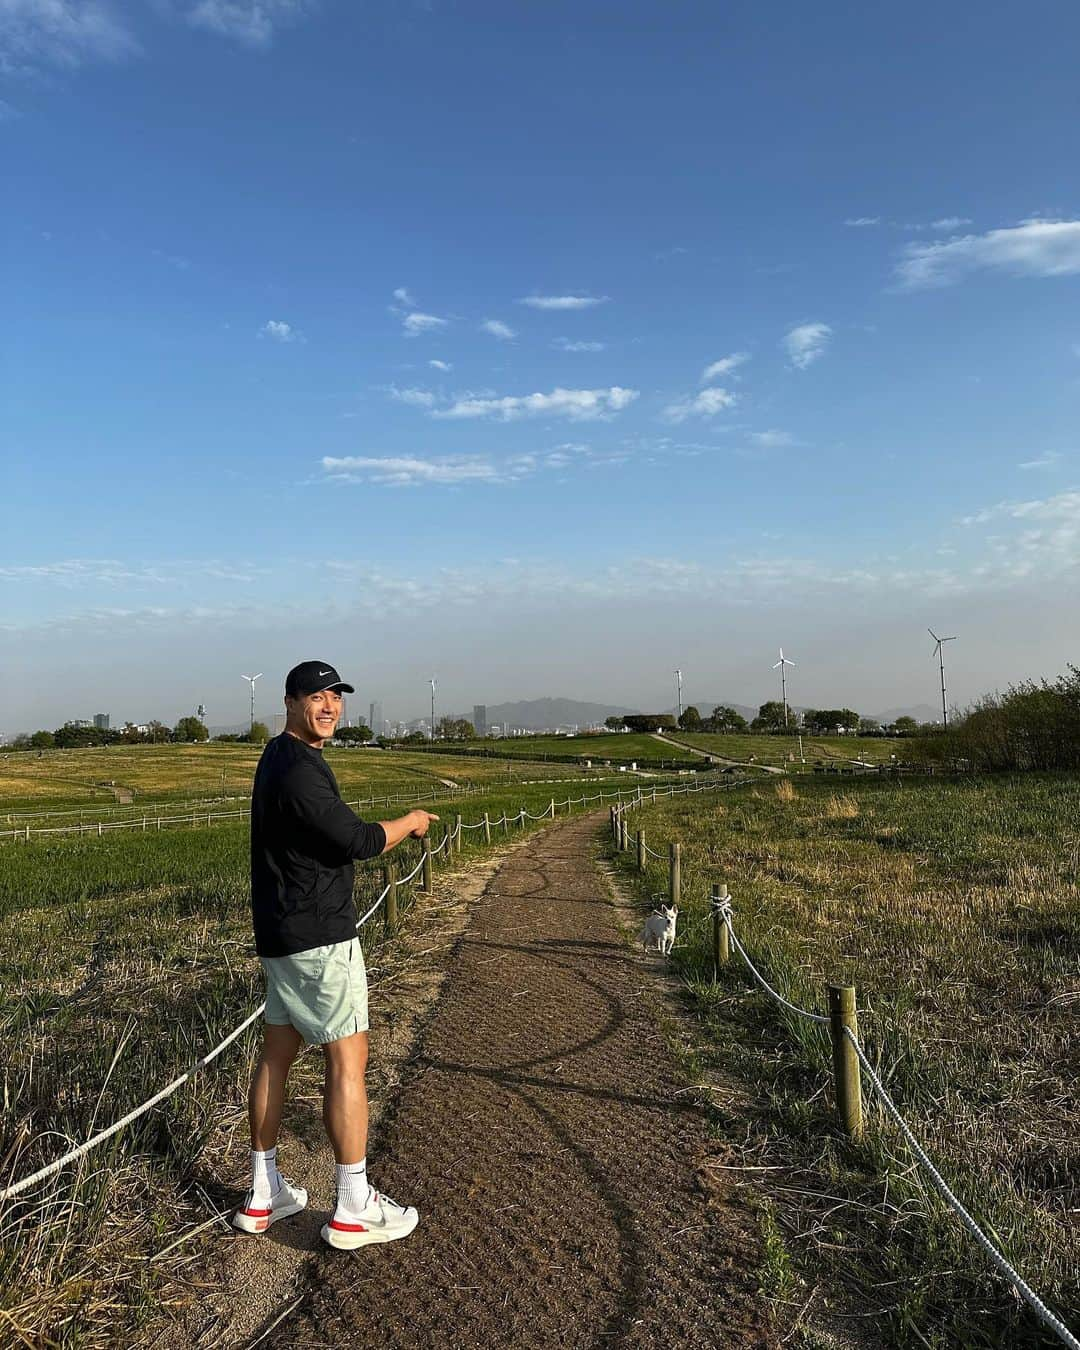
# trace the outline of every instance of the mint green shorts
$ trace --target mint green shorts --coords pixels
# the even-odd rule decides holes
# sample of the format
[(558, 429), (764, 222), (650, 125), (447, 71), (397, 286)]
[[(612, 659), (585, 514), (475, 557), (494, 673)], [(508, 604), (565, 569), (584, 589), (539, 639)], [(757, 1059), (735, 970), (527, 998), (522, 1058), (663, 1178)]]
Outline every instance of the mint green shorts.
[(259, 957), (266, 979), (265, 1021), (272, 1025), (292, 1025), (309, 1045), (322, 1045), (369, 1029), (368, 994), (363, 952), (358, 937), (347, 941), (311, 949), (294, 955), (273, 958)]

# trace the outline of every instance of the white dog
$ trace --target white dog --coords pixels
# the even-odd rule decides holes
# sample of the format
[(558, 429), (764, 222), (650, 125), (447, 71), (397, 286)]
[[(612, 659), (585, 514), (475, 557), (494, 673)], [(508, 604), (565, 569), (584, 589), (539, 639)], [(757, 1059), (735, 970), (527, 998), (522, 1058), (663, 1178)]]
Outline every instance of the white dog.
[(663, 904), (646, 919), (640, 938), (646, 950), (653, 949), (665, 955), (670, 954), (675, 938), (678, 907)]

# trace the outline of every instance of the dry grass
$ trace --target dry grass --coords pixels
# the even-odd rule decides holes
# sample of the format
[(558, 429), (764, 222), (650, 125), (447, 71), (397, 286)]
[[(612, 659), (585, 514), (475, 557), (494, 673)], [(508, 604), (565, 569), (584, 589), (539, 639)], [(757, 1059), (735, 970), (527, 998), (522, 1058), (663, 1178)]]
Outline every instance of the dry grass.
[(832, 794), (825, 803), (824, 814), (825, 818), (831, 820), (850, 820), (857, 819), (861, 813), (861, 809), (858, 797), (851, 793)]
[[(652, 846), (682, 838), (685, 924), (677, 956), (720, 1058), (741, 1068), (760, 1102), (759, 1145), (770, 1163), (805, 1167), (812, 1179), (800, 1189), (834, 1197), (833, 1204), (789, 1197), (784, 1213), (792, 1249), (816, 1279), (824, 1273), (857, 1291), (867, 1307), (883, 1308), (882, 1335), (887, 1344), (979, 1347), (1044, 1345), (1035, 1324), (924, 1185), (897, 1135), (871, 1105), (871, 1130), (858, 1148), (838, 1138), (827, 1105), (831, 1067), (827, 1042), (818, 1029), (748, 992), (748, 975), (736, 961), (717, 988), (712, 985), (710, 928), (705, 898), (711, 881), (725, 880), (733, 893), (737, 928), (752, 954), (797, 1003), (823, 1012), (826, 982), (856, 984), (864, 1043), (928, 1150), (1022, 1271), (1069, 1320), (1080, 1314), (1080, 1150), (1076, 1013), (1080, 1005), (1080, 782), (1075, 777), (860, 784), (839, 796), (818, 781), (801, 782), (796, 801), (758, 790), (728, 796), (725, 816), (675, 801), (641, 812)], [(661, 887), (659, 870), (641, 879), (650, 891)]]

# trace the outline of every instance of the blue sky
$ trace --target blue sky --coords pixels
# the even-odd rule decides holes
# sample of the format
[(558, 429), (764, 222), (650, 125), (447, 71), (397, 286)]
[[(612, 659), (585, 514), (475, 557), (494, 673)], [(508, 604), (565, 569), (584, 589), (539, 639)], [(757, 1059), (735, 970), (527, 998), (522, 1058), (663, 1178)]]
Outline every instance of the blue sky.
[(1076, 652), (1080, 516), (1075, 431), (1080, 389), (1077, 16), (1061, 5), (971, 7), (707, 4), (348, 4), (341, 0), (0, 0), (0, 135), (5, 157), (4, 532), (0, 556), (7, 731), (109, 708), (115, 718), (175, 717), (202, 700), (216, 722), (244, 716), (243, 670), (265, 669), (270, 690), (294, 659), (332, 659), (392, 715), (421, 713), (433, 669), (449, 706), (558, 693), (648, 706), (669, 698), (673, 665), (686, 669), (688, 695), (756, 703), (772, 695), (769, 667), (780, 642), (801, 660), (793, 699), (874, 709), (934, 700), (926, 624), (962, 634), (950, 655), (957, 702), (1026, 675), (1056, 674)]

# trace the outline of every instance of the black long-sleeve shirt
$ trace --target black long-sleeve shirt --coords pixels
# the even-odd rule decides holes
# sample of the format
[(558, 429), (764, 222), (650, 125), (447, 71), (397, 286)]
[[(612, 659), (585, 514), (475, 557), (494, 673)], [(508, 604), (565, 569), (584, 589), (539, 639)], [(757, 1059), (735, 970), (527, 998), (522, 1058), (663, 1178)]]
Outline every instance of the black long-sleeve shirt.
[(287, 732), (270, 740), (260, 759), (254, 781), (251, 815), (251, 859), (252, 905), (256, 950), (261, 957), (283, 956), (347, 940), (356, 935), (356, 912), (353, 900), (353, 860), (373, 857), (385, 850), (386, 836), (381, 824), (364, 822), (342, 800), (338, 785), (321, 752)]

